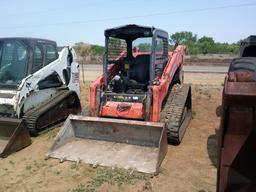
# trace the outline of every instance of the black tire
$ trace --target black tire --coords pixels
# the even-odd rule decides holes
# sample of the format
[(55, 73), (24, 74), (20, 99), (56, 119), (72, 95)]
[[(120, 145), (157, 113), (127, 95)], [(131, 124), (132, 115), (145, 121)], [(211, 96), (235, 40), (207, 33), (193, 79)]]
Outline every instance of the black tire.
[(247, 71), (252, 72), (256, 74), (256, 57), (240, 57), (242, 58), (237, 58), (233, 59), (231, 63), (229, 68), (229, 72), (240, 71)]

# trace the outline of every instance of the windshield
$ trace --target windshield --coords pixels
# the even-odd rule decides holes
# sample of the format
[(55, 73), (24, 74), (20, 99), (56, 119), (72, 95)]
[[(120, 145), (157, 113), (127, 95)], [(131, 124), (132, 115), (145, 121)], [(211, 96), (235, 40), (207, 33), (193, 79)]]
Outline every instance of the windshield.
[(3, 40), (1, 41), (0, 42), (0, 88), (3, 87), (17, 87), (25, 76), (25, 72), (28, 55), (26, 47), (20, 42), (16, 40)]

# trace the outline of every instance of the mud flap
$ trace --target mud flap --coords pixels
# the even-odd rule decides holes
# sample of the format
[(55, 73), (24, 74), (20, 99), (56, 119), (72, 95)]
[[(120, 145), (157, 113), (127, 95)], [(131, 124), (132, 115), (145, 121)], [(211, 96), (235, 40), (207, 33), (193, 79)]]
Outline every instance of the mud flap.
[(12, 153), (22, 149), (27, 146), (31, 144), (31, 140), (27, 126), (25, 120), (10, 118), (0, 118), (0, 157), (6, 157)]
[(159, 168), (167, 152), (167, 137), (165, 125), (164, 123), (147, 122), (139, 121), (115, 119), (106, 118), (90, 117), (70, 115), (56, 137), (52, 147), (46, 155), (46, 158), (52, 157), (60, 159), (61, 161), (68, 160), (77, 162), (82, 161), (89, 164), (114, 167), (137, 170), (137, 171), (149, 173), (159, 173)]

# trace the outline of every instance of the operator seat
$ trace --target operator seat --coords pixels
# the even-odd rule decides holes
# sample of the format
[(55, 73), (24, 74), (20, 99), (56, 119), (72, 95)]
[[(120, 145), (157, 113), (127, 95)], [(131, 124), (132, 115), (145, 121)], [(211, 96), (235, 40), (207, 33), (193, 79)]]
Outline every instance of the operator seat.
[(135, 62), (132, 68), (131, 69), (131, 78), (139, 83), (146, 84), (148, 84), (149, 80), (149, 76), (150, 60), (150, 55), (139, 55), (135, 58)]

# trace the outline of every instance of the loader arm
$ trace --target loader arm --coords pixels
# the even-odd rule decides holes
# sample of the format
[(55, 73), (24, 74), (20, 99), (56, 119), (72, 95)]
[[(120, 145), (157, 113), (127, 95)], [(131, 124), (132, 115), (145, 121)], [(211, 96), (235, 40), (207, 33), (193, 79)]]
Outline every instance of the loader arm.
[(153, 95), (153, 112), (151, 117), (151, 121), (158, 122), (160, 121), (161, 111), (162, 104), (164, 99), (165, 99), (168, 92), (168, 90), (170, 86), (173, 81), (175, 74), (179, 73), (180, 77), (181, 84), (183, 80), (183, 71), (184, 57), (186, 49), (186, 47), (182, 45), (179, 45), (175, 50), (174, 52), (169, 52), (169, 57), (168, 62), (161, 77), (159, 81), (159, 85), (155, 85), (151, 86), (151, 88)]
[[(63, 86), (75, 91), (78, 97), (80, 96), (79, 79), (79, 68), (78, 70), (79, 65), (76, 61), (76, 56), (75, 51), (71, 48), (66, 47), (59, 53), (59, 57), (56, 60), (34, 73), (30, 75), (23, 79), (18, 89), (18, 91), (15, 97), (14, 108), (19, 119), (23, 112), (26, 112), (29, 108), (25, 109), (26, 111), (23, 111), (24, 104), (27, 100), (27, 99), (31, 94), (35, 94), (41, 89), (39, 84), (49, 76), (54, 75), (58, 78), (59, 82)], [(40, 99), (35, 103), (32, 104), (34, 105), (29, 107), (37, 106), (36, 105), (42, 102)], [(52, 89), (52, 93), (56, 92), (56, 89)]]

